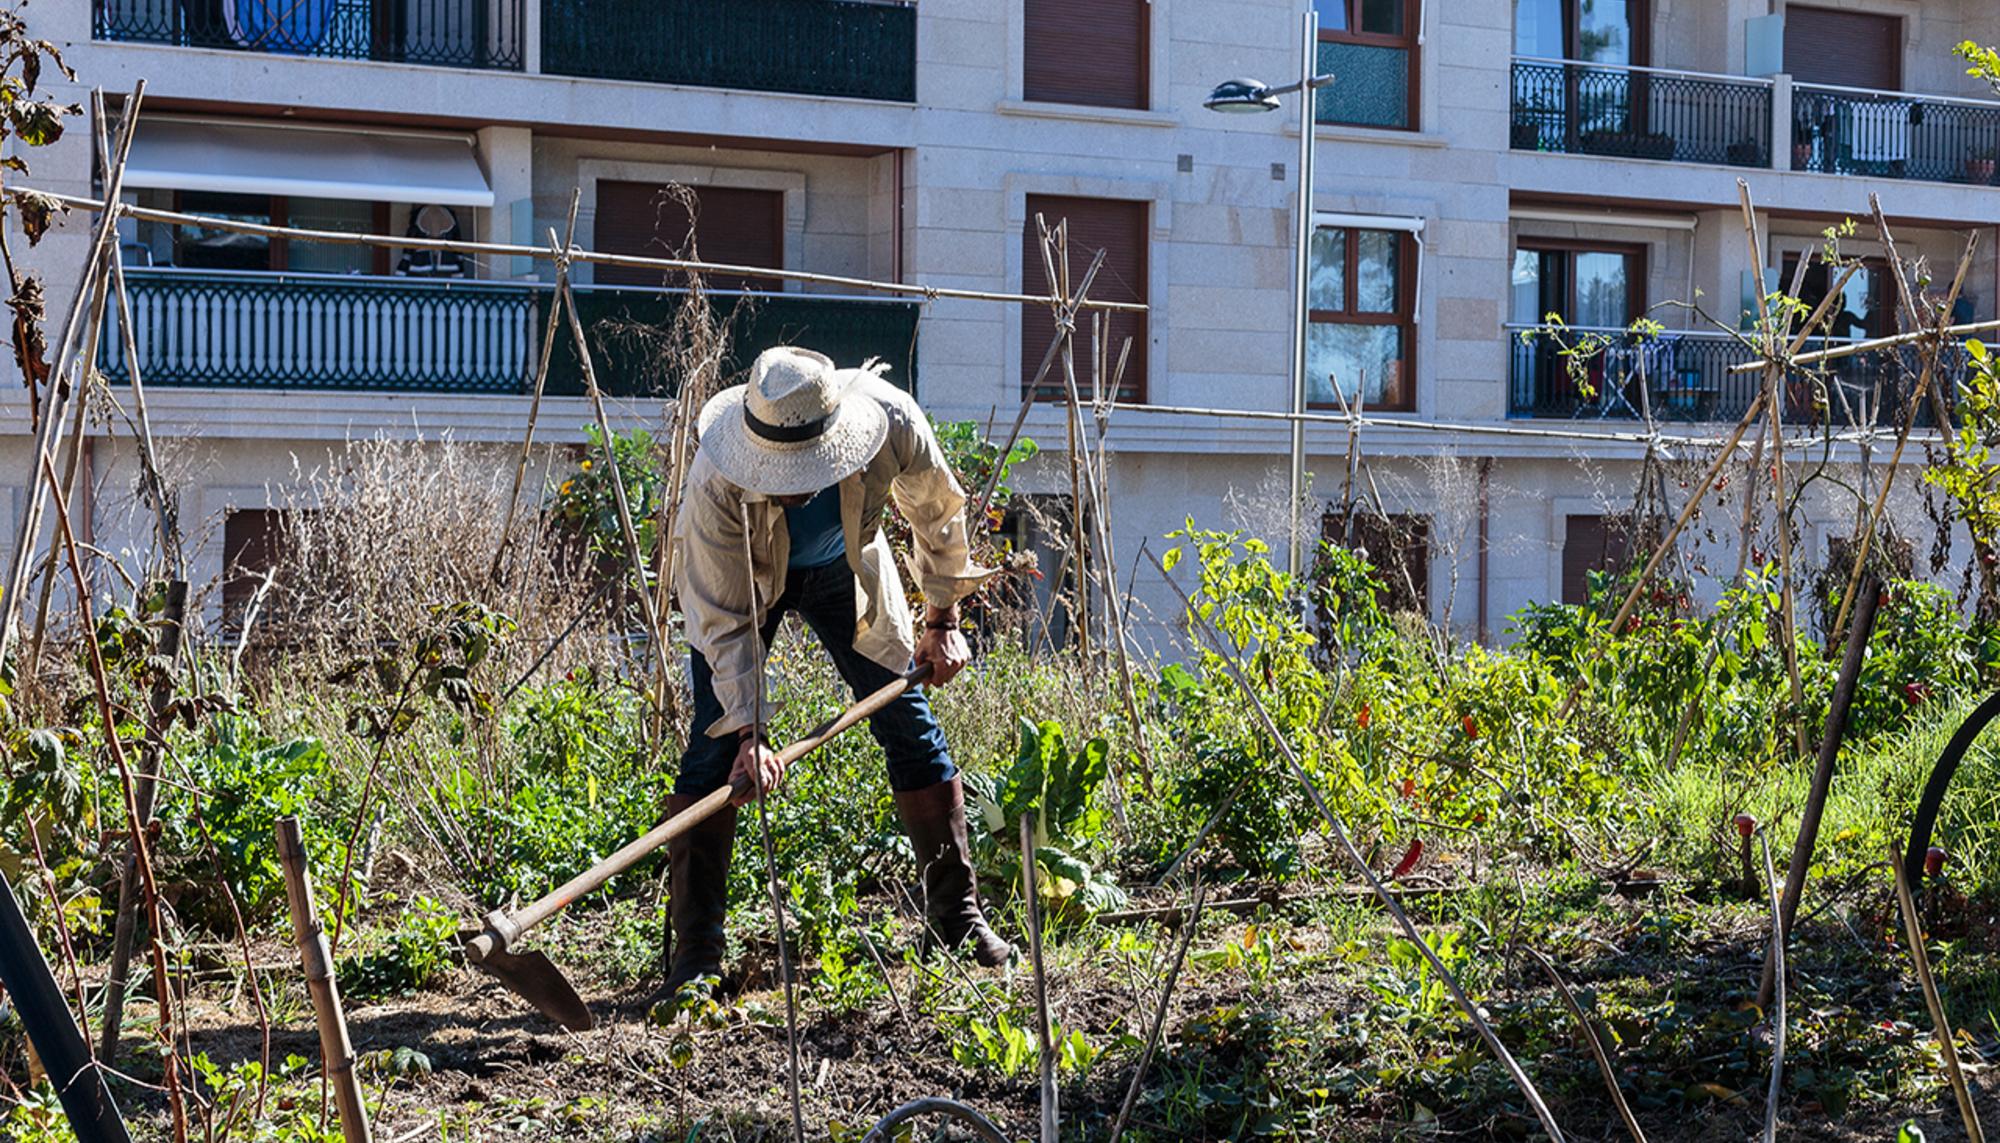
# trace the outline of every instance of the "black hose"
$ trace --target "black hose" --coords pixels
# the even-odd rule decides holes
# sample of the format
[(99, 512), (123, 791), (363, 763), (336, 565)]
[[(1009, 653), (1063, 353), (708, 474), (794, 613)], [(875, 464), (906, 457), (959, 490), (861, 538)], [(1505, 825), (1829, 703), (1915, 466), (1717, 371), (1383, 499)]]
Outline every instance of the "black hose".
[(991, 1143), (1009, 1143), (1007, 1136), (982, 1114), (968, 1106), (942, 1097), (926, 1097), (909, 1102), (893, 1110), (885, 1116), (865, 1135), (861, 1143), (885, 1143), (893, 1137), (893, 1130), (903, 1122), (927, 1114), (937, 1114), (954, 1118), (965, 1124)]
[(2000, 692), (1985, 700), (1968, 716), (1951, 738), (1928, 779), (1913, 819), (1909, 841), (1904, 853), (1904, 871), (1908, 885), (1922, 885), (1925, 860), (1941, 805), (1959, 764), (1981, 732), (2000, 715)]

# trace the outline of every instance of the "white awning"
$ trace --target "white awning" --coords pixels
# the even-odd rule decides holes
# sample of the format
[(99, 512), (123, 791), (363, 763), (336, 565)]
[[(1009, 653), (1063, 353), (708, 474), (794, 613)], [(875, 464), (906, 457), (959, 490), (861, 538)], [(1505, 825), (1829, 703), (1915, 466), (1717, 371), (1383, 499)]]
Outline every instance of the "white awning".
[(125, 177), (126, 187), (295, 196), (381, 202), (491, 207), (496, 200), (474, 155), (471, 138), (461, 135), (346, 130), (305, 126), (274, 126), (208, 119), (143, 118), (132, 146)]
[(1421, 217), (1325, 212), (1315, 212), (1315, 225), (1321, 227), (1334, 227), (1399, 231), (1416, 234), (1421, 233), (1425, 227), (1425, 219)]

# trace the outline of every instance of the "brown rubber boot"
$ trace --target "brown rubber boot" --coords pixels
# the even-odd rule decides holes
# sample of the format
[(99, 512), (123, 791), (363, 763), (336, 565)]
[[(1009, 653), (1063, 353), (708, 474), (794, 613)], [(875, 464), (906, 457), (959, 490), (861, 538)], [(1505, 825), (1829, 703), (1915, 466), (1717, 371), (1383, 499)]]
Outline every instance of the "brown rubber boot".
[[(668, 969), (664, 990), (669, 996), (689, 981), (704, 975), (719, 976), (725, 949), (725, 924), (727, 901), (727, 877), (735, 836), (736, 807), (726, 806), (669, 843), (669, 927), (665, 941)], [(666, 808), (670, 819), (700, 800), (700, 796), (670, 794)]]
[(916, 855), (924, 893), (924, 907), (932, 933), (926, 934), (926, 945), (935, 939), (951, 949), (968, 944), (977, 963), (991, 968), (1005, 964), (1014, 952), (1011, 946), (991, 931), (978, 902), (975, 875), (970, 859), (961, 781), (955, 777), (923, 789), (895, 794), (898, 811)]

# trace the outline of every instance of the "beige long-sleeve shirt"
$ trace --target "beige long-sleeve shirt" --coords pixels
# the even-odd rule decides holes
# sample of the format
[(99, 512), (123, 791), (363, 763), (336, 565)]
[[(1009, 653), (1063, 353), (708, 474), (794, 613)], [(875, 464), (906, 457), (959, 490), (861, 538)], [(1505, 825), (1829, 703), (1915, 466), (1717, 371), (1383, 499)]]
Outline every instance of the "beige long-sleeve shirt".
[[(884, 445), (861, 471), (839, 482), (846, 560), (855, 575), (855, 649), (872, 661), (899, 672), (907, 668), (915, 649), (914, 627), (903, 582), (881, 522), (891, 497), (913, 532), (913, 571), (925, 601), (938, 606), (953, 604), (976, 591), (995, 572), (971, 564), (964, 508), (966, 499), (924, 413), (907, 393), (872, 375), (854, 381), (856, 389), (883, 406), (890, 425)], [(724, 716), (702, 731), (723, 738), (753, 723), (758, 670), (754, 636), (783, 590), (791, 545), (783, 506), (768, 496), (737, 487), (698, 451), (687, 475), (675, 539), (680, 546), (678, 588), (689, 643), (707, 659)], [(754, 616), (744, 536), (746, 515), (756, 587)]]

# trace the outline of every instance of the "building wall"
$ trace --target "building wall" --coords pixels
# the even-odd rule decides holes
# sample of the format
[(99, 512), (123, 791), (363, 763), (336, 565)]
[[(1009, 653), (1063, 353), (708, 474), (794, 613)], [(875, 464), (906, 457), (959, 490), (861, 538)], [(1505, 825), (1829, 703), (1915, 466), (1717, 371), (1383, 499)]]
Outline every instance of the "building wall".
[[(1024, 102), (1020, 3), (925, 0), (918, 7), (917, 105), (92, 42), (86, 4), (55, 5), (29, 14), (90, 82), (116, 90), (144, 75), (151, 105), (264, 118), (289, 110), (339, 121), (387, 118), (475, 132), (497, 204), (478, 218), (482, 237), (540, 243), (565, 214), (572, 187), (586, 185), (578, 242), (592, 240), (591, 178), (639, 177), (774, 186), (787, 191), (787, 263), (800, 269), (1005, 293), (1021, 290), (1029, 195), (1082, 195), (1144, 202), (1150, 227), (1148, 394), (1154, 404), (1281, 411), (1289, 402), (1292, 211), (1299, 150), (1293, 113), (1223, 117), (1200, 106), (1215, 81), (1244, 74), (1281, 82), (1296, 76), (1297, 5), (1286, 0), (1153, 0), (1150, 108), (1133, 112)], [(1423, 220), (1414, 417), (1506, 426), (1508, 293), (1513, 246), (1521, 235), (1645, 243), (1650, 301), (1698, 298), (1717, 322), (1735, 320), (1750, 259), (1737, 204), (1740, 177), (1756, 203), (1769, 266), (1843, 216), (1865, 218), (1868, 192), (1880, 192), (1904, 239), (1942, 275), (1958, 257), (1960, 224), (2000, 224), (2000, 193), (1990, 188), (1509, 150), (1512, 8), (1508, 0), (1425, 3), (1416, 131), (1319, 126), (1314, 209)], [(1627, 495), (1636, 476), (1636, 446), (1367, 429), (1362, 444), (1387, 501), (1467, 527), (1464, 474), (1488, 456), (1486, 629), (1497, 636), (1509, 611), (1559, 594), (1562, 516)], [(175, 391), (154, 394), (156, 434), (195, 434), (216, 460), (193, 479), (224, 499), (289, 473), (291, 455), (382, 432), (517, 440), (527, 412), (524, 399)], [(1186, 520), (1280, 530), (1287, 431), (1279, 424), (1117, 411), (1108, 427), (1117, 547), (1123, 560)], [(1015, 305), (936, 298), (923, 303), (920, 395), (938, 417), (1007, 424), (1020, 398), (1021, 314)], [(1906, 14), (1905, 80), (1911, 90), (1983, 95), (1948, 50), (1961, 37), (2000, 41), (2000, 17), (1981, 0), (1825, 0)], [(1740, 74), (1746, 21), (1768, 9), (1762, 0), (1657, 0), (1652, 41), (1662, 66)], [(49, 274), (52, 313), (61, 314), (86, 248), (89, 216), (74, 215), (26, 259)], [(1477, 629), (1476, 545), (1458, 540), (1455, 559), (1433, 558), (1432, 599), (1450, 598), (1454, 626)], [(34, 158), (36, 185), (88, 194), (92, 171), (81, 131)], [(1053, 450), (1021, 475), (1029, 489), (1067, 490), (1061, 410), (1031, 410), (1026, 433)], [(26, 472), (25, 407), (18, 385), (0, 389), (0, 477), (17, 489)], [(1318, 425), (1308, 433), (1318, 495), (1333, 496), (1345, 466), (1346, 430)], [(1967, 291), (1984, 317), (2000, 296), (2000, 242), (1984, 242)], [(543, 412), (543, 431), (572, 443), (589, 414), (580, 404)], [(510, 259), (485, 270), (496, 277), (546, 276), (548, 265)], [(1588, 221), (1527, 220), (1517, 213), (1553, 204)], [(1137, 582), (1159, 614), (1170, 597), (1143, 569)], [(1700, 325), (1691, 310), (1656, 312), (1670, 328)], [(624, 405), (618, 415), (653, 424), (660, 408)], [(1694, 219), (1693, 229), (1647, 224), (1648, 217)], [(1867, 225), (1844, 248), (1872, 252)]]

